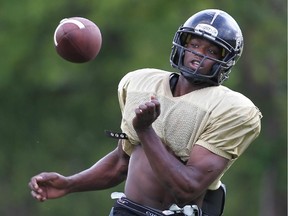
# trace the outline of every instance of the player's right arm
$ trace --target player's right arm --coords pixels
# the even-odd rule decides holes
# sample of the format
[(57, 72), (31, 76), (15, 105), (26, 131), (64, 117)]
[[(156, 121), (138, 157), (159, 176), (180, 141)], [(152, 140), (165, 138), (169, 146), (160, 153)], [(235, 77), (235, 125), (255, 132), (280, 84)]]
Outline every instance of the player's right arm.
[(122, 149), (121, 140), (120, 140), (116, 149), (107, 155), (92, 166), (88, 169), (74, 175), (67, 177), (54, 172), (44, 172), (32, 177), (28, 185), (30, 187), (32, 196), (36, 199), (40, 201), (44, 201), (48, 199), (52, 199), (61, 197), (74, 192), (78, 192), (94, 190), (99, 190), (109, 188), (119, 184), (125, 180), (127, 175), (129, 161), (129, 157)]

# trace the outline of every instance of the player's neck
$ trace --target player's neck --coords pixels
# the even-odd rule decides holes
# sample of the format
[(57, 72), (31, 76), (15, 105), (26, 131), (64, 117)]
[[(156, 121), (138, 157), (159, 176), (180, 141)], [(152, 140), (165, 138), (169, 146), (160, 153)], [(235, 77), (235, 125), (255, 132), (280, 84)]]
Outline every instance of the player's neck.
[(174, 97), (178, 97), (192, 92), (210, 86), (209, 84), (203, 83), (194, 83), (190, 82), (182, 76), (179, 76), (178, 82), (177, 82), (173, 92), (173, 95)]

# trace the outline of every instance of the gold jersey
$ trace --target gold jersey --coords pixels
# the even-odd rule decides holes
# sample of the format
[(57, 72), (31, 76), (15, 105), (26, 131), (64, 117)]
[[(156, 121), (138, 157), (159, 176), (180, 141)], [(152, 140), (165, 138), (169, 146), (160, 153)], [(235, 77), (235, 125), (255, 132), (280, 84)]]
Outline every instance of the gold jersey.
[(169, 146), (180, 159), (184, 161), (188, 160), (192, 147), (196, 144), (201, 146), (218, 155), (230, 160), (228, 167), (210, 187), (210, 189), (217, 189), (220, 185), (220, 178), (231, 165), (245, 150), (260, 133), (261, 125), (260, 120), (262, 116), (260, 111), (248, 98), (241, 94), (221, 85), (208, 87), (188, 93), (179, 97), (174, 97), (171, 91), (169, 81), (171, 72), (150, 68), (133, 71), (125, 75), (120, 82), (118, 88), (119, 101), (122, 114), (121, 130), (128, 135), (128, 139), (123, 141), (123, 149), (127, 154), (131, 154), (134, 145), (138, 145), (140, 143), (136, 133), (132, 125), (132, 120), (135, 116), (134, 110), (142, 103), (150, 100), (151, 96), (156, 96), (161, 105), (161, 114), (152, 125), (156, 133), (165, 145)]

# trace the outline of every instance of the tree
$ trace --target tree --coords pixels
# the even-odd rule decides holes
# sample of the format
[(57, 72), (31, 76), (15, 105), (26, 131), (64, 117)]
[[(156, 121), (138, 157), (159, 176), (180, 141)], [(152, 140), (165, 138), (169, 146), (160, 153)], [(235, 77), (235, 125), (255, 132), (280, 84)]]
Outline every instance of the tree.
[[(187, 0), (177, 1), (160, 0), (156, 1), (115, 0), (105, 1), (37, 1), (27, 0), (13, 3), (13, 0), (1, 2), (1, 27), (0, 43), (2, 51), (0, 81), (0, 132), (1, 142), (0, 161), (2, 193), (0, 215), (93, 215), (107, 215), (113, 202), (108, 194), (115, 190), (122, 190), (123, 184), (113, 189), (93, 193), (73, 194), (64, 198), (39, 204), (30, 197), (27, 184), (31, 176), (43, 170), (55, 170), (67, 175), (74, 173), (89, 166), (116, 146), (103, 132), (106, 129), (119, 130), (120, 116), (117, 98), (117, 85), (121, 77), (128, 71), (143, 67), (155, 67), (171, 70), (169, 63), (171, 44), (175, 31), (190, 15), (204, 8), (219, 8), (225, 10), (237, 19), (243, 31), (245, 43), (244, 52), (226, 84), (230, 87), (243, 93), (252, 99), (259, 107), (263, 114), (263, 125), (261, 135), (238, 161), (224, 179), (228, 189), (227, 202), (225, 215), (242, 215), (244, 205), (246, 215), (285, 215), (287, 200), (286, 174), (287, 168), (286, 142), (287, 104), (286, 95), (287, 89), (286, 78), (287, 40), (285, 3), (280, 0), (255, 2), (247, 1), (220, 1), (214, 2), (200, 1), (192, 2)], [(99, 56), (92, 62), (85, 64), (73, 64), (65, 61), (57, 55), (53, 46), (53, 33), (60, 20), (71, 16), (83, 16), (95, 22), (102, 31), (103, 45)], [(243, 185), (243, 178), (250, 184)]]

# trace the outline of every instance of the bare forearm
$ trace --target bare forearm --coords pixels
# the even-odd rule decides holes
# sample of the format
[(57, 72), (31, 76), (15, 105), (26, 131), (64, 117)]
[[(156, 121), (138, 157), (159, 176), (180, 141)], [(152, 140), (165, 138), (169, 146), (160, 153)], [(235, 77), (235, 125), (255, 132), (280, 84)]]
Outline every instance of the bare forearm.
[[(137, 131), (137, 134), (140, 140), (144, 150), (152, 168), (157, 175), (160, 180), (169, 188), (173, 187), (176, 183), (179, 183), (183, 177), (180, 172), (180, 169), (185, 167), (172, 153), (168, 151), (166, 147), (157, 135), (152, 127), (150, 127), (145, 130)], [(165, 170), (165, 172), (162, 171)]]
[(194, 166), (184, 165), (172, 152), (168, 151), (166, 147), (153, 129), (152, 125), (160, 114), (160, 103), (155, 97), (151, 97), (151, 100), (139, 105), (135, 110), (136, 117), (133, 120), (133, 126), (139, 138), (143, 148), (146, 156), (155, 174), (159, 180), (171, 193), (174, 197), (176, 201), (185, 202), (197, 197), (204, 190), (205, 186), (204, 184), (200, 185), (204, 175), (196, 170)]
[(228, 160), (212, 153), (204, 148), (196, 145), (190, 154), (194, 155), (184, 164), (175, 156), (167, 150), (165, 146), (155, 132), (151, 126), (149, 129), (137, 132), (138, 136), (140, 140), (146, 155), (154, 172), (167, 189), (174, 195), (176, 201), (184, 202), (195, 199), (201, 195), (207, 188), (220, 174), (225, 168), (227, 166)]
[(99, 161), (90, 168), (79, 173), (68, 177), (70, 182), (69, 187), (69, 192), (77, 192), (93, 190), (100, 190), (109, 188), (117, 185), (124, 181), (126, 177), (127, 173), (127, 163), (117, 156), (117, 153), (114, 151)]
[[(152, 96), (150, 101), (144, 103), (139, 105), (135, 110), (135, 117), (133, 120), (133, 126), (143, 147), (143, 148), (152, 168), (159, 179), (168, 189), (174, 187), (182, 179), (177, 172), (180, 166), (184, 170), (184, 165), (173, 155), (168, 151), (166, 147), (153, 129), (152, 125), (160, 114), (160, 104), (158, 100), (153, 96)], [(162, 171), (165, 170), (165, 172)]]

